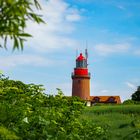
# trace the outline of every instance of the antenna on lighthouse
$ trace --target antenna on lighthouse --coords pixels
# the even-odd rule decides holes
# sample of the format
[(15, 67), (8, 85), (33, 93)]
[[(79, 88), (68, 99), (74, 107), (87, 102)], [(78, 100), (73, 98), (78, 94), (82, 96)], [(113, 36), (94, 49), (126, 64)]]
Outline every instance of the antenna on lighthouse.
[(86, 40), (86, 44), (85, 55), (86, 59), (88, 59), (88, 42)]
[(78, 56), (78, 49), (76, 49), (76, 59)]
[(88, 55), (88, 44), (86, 40), (86, 47), (85, 51), (86, 63), (87, 67), (88, 65), (88, 61), (87, 63)]

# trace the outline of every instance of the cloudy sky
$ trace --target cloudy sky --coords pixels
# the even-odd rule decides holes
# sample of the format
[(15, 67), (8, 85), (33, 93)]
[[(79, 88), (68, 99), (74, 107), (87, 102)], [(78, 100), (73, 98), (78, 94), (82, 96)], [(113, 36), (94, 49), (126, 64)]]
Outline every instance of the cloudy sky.
[(30, 22), (28, 24), (27, 31), (33, 35), (34, 38), (28, 39), (23, 52), (18, 51), (12, 52), (1, 49), (0, 62), (0, 70), (2, 70), (5, 75), (10, 76), (11, 79), (21, 80), (27, 83), (43, 84), (45, 86), (47, 94), (56, 94), (56, 88), (61, 88), (65, 95), (71, 95), (71, 73), (75, 67), (76, 49), (79, 53), (83, 52), (86, 47), (86, 42), (88, 42), (89, 60), (89, 70), (91, 73), (91, 95), (121, 95), (122, 100), (130, 98), (131, 94), (135, 91), (138, 85), (140, 85), (140, 1), (136, 0), (70, 0), (40, 0), (42, 7), (42, 11), (36, 11), (42, 14), (46, 24), (42, 24), (38, 25)]

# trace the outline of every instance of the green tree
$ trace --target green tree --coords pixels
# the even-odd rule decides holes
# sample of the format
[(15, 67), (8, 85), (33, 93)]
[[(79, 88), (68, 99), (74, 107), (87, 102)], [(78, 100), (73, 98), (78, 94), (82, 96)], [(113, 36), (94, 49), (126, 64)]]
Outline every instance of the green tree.
[(132, 94), (132, 100), (136, 101), (140, 101), (140, 86), (139, 86), (136, 92)]
[(42, 20), (41, 15), (39, 15), (36, 13), (35, 13), (33, 9), (37, 9), (40, 10), (41, 8), (40, 4), (39, 4), (38, 0), (0, 0), (0, 42), (0, 47), (8, 48), (7, 47), (7, 41), (8, 39), (12, 40), (13, 45), (13, 49), (19, 49), (23, 50), (24, 45), (24, 41), (26, 41), (26, 37), (27, 38), (32, 36), (26, 32), (25, 33), (25, 29), (27, 25), (27, 21), (29, 21), (30, 20), (39, 24), (40, 23), (44, 23), (43, 18)]

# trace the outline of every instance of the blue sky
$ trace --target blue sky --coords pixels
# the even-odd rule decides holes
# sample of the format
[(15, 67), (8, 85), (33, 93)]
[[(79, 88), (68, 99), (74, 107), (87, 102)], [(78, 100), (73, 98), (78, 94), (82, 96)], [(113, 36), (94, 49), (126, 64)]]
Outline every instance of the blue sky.
[(75, 0), (48, 0), (48, 2), (41, 0), (42, 11), (36, 11), (43, 15), (43, 17), (47, 24), (43, 25), (38, 25), (31, 22), (28, 23), (27, 31), (35, 36), (27, 41), (23, 52), (17, 51), (12, 53), (10, 49), (7, 51), (1, 48), (0, 65), (0, 69), (3, 70), (4, 74), (8, 76), (12, 79), (21, 80), (27, 83), (43, 84), (45, 86), (47, 94), (56, 94), (56, 88), (61, 88), (65, 95), (71, 95), (71, 73), (75, 66), (76, 48), (79, 52), (84, 52), (86, 45), (86, 41), (88, 42), (89, 60), (89, 70), (91, 73), (91, 95), (121, 95), (122, 100), (130, 98), (131, 94), (135, 91), (140, 84), (140, 8), (140, 1), (136, 0)]

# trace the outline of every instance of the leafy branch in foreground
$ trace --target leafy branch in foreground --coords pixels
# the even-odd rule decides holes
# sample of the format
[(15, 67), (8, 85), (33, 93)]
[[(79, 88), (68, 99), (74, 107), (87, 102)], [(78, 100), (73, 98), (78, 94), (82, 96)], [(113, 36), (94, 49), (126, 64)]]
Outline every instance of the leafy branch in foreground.
[(23, 50), (24, 45), (24, 41), (26, 41), (26, 38), (31, 37), (33, 36), (24, 31), (27, 25), (27, 21), (32, 21), (38, 23), (45, 23), (42, 18), (41, 15), (36, 14), (33, 9), (41, 10), (41, 7), (37, 0), (1, 0), (0, 3), (0, 41), (0, 47), (5, 48), (7, 48), (7, 41), (8, 39), (12, 40), (13, 46), (13, 50), (15, 49), (19, 49)]

